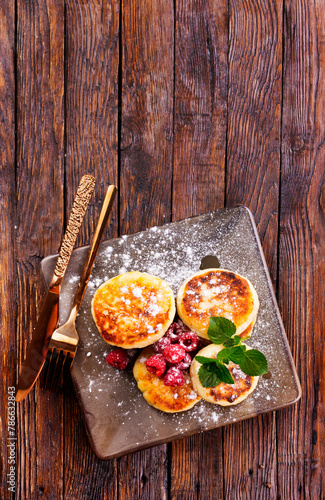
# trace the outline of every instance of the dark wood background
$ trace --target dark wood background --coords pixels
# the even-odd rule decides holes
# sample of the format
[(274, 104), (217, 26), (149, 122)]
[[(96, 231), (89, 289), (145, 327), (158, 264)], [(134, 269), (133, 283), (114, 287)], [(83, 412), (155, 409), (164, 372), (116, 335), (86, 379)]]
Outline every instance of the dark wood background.
[(246, 204), (254, 214), (303, 390), (301, 402), (286, 409), (107, 462), (99, 461), (90, 449), (80, 411), (71, 384), (64, 394), (47, 393), (38, 382), (28, 398), (17, 406), (17, 439), (16, 490), (18, 499), (154, 499), (230, 499), (324, 499), (325, 411), (324, 377), (325, 371), (323, 330), (325, 311), (324, 301), (325, 181), (325, 21), (324, 4), (317, 0), (0, 0), (0, 147), (1, 293), (0, 372), (2, 377), (0, 406), (1, 458), (1, 498), (11, 498), (7, 488), (7, 387), (15, 385), (17, 372), (26, 351), (44, 293), (40, 277), (40, 260), (58, 250), (79, 179), (87, 171), (97, 178), (96, 194), (77, 243), (88, 244), (107, 184), (116, 183), (120, 191), (106, 239), (237, 203)]

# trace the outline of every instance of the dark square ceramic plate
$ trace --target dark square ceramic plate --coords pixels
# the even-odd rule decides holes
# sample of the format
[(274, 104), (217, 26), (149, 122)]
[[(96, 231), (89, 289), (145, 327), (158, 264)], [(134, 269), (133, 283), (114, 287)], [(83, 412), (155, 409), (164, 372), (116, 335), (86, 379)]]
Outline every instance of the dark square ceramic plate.
[[(217, 210), (211, 213), (158, 227), (102, 243), (83, 303), (77, 321), (77, 329), (80, 336), (80, 342), (72, 371), (72, 378), (84, 415), (90, 439), (96, 455), (102, 459), (111, 459), (130, 452), (169, 441), (183, 436), (218, 427), (292, 404), (300, 398), (300, 386), (276, 302), (265, 261), (252, 216), (245, 207), (239, 206), (234, 208)], [(149, 406), (138, 389), (131, 371), (121, 372), (109, 366), (105, 359), (111, 348), (101, 337), (93, 321), (91, 311), (91, 300), (96, 289), (104, 281), (123, 272), (137, 270), (158, 276), (169, 283), (175, 294), (183, 281), (200, 268), (202, 259), (208, 255), (216, 256), (222, 268), (231, 270), (249, 278), (256, 289), (260, 300), (260, 307), (252, 337), (247, 344), (262, 351), (267, 356), (271, 377), (260, 377), (257, 388), (244, 402), (232, 407), (222, 407), (201, 401), (191, 410), (176, 414), (166, 414)], [(66, 320), (87, 252), (87, 246), (74, 251), (64, 280), (60, 305), (60, 324)], [(45, 281), (49, 283), (57, 256), (51, 256), (42, 261), (42, 270)]]

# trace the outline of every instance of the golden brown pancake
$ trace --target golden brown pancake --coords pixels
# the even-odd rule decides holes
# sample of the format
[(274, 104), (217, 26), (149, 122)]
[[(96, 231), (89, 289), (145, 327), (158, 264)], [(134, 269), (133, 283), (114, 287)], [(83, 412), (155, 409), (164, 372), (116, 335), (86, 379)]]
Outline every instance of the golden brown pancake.
[[(234, 384), (227, 384), (222, 382), (218, 386), (210, 388), (208, 387), (203, 387), (199, 379), (198, 371), (202, 365), (194, 358), (191, 365), (190, 372), (194, 389), (202, 398), (211, 403), (226, 406), (235, 405), (243, 401), (256, 388), (259, 377), (255, 377), (245, 374), (240, 370), (239, 366), (231, 362), (227, 366), (235, 382)], [(197, 355), (212, 358), (216, 358), (217, 354), (224, 347), (212, 344), (202, 349)], [(247, 350), (251, 348), (246, 346)]]
[(242, 339), (247, 339), (251, 337), (252, 335), (253, 328), (255, 324), (256, 320), (256, 316), (250, 325), (248, 325), (248, 326), (244, 331), (239, 334), (239, 337)]
[(191, 330), (196, 332), (200, 336), (208, 339), (207, 331), (210, 317), (222, 316), (234, 322), (237, 328), (236, 334), (238, 335), (245, 331), (248, 326), (255, 320), (259, 305), (258, 297), (254, 288), (248, 279), (230, 271), (221, 269), (208, 269), (199, 272), (187, 279), (181, 286), (178, 292), (176, 301), (178, 314), (181, 319)]
[(153, 343), (162, 337), (172, 322), (175, 315), (175, 302), (173, 292), (167, 283), (159, 278), (146, 273), (134, 272), (128, 272), (113, 278), (101, 285), (96, 292), (92, 301), (92, 314), (98, 329), (105, 341), (110, 344), (124, 348), (141, 348)]
[(185, 383), (183, 386), (179, 386), (173, 387), (164, 385), (163, 376), (159, 377), (149, 372), (146, 367), (146, 360), (155, 354), (154, 350), (151, 346), (144, 349), (136, 361), (133, 371), (134, 376), (138, 384), (138, 388), (142, 391), (144, 397), (150, 405), (164, 412), (172, 413), (185, 411), (191, 408), (201, 399), (193, 389), (191, 378), (188, 373), (184, 373)]

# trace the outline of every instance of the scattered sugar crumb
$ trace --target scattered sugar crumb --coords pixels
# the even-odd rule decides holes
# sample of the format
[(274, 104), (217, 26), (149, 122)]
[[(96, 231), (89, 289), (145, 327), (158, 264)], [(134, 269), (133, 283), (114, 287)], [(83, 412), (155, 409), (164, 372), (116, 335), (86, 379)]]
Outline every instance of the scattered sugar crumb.
[[(247, 416), (253, 416), (257, 411), (263, 411), (263, 406), (276, 396), (279, 387), (284, 388), (289, 371), (282, 370), (275, 361), (280, 348), (286, 353), (285, 343), (281, 339), (281, 330), (277, 323), (277, 317), (272, 306), (272, 298), (267, 283), (261, 277), (264, 273), (262, 263), (247, 259), (247, 243), (253, 230), (247, 229), (247, 224), (242, 224), (242, 218), (229, 218), (225, 209), (225, 218), (218, 218), (218, 225), (210, 224), (215, 215), (207, 215), (199, 225), (193, 221), (184, 221), (182, 226), (157, 227), (137, 235), (126, 236), (115, 242), (105, 243), (98, 256), (96, 270), (92, 274), (83, 304), (83, 314), (79, 315), (77, 321), (77, 329), (82, 341), (83, 353), (80, 345), (80, 367), (90, 392), (87, 398), (89, 406), (98, 394), (98, 401), (102, 401), (104, 411), (110, 415), (112, 400), (106, 402), (106, 397), (113, 398), (124, 421), (120, 422), (131, 441), (133, 428), (143, 416), (143, 408), (148, 407), (147, 422), (151, 423), (146, 427), (144, 420), (145, 436), (149, 439), (154, 439), (157, 434), (157, 425), (152, 425), (153, 421), (159, 422), (159, 428), (167, 432), (167, 423), (174, 421), (174, 434), (181, 434), (193, 429), (193, 422), (203, 430), (235, 421), (239, 409), (234, 406), (218, 412), (214, 406), (200, 400), (189, 412), (174, 414), (161, 414), (148, 406), (131, 375), (108, 369), (104, 359), (108, 353), (103, 340), (98, 333), (90, 312), (90, 303), (95, 290), (104, 282), (119, 274), (134, 270), (151, 274), (165, 280), (176, 294), (183, 281), (199, 270), (202, 257), (209, 255), (216, 255), (224, 269), (231, 269), (249, 278), (257, 290), (260, 300), (260, 307), (252, 338), (247, 344), (259, 349), (267, 355), (272, 376), (271, 380), (260, 377), (258, 388), (249, 397), (254, 404), (247, 399)], [(69, 277), (62, 294), (60, 319), (68, 316), (73, 288), (79, 277), (74, 275)], [(120, 397), (120, 387), (127, 379), (126, 389), (132, 400), (132, 409), (124, 413), (122, 409), (129, 407), (130, 401)], [(89, 374), (89, 365), (86, 361), (90, 354), (99, 361)], [(140, 362), (145, 363), (146, 357), (141, 357)]]
[(219, 415), (215, 412), (211, 414), (211, 418), (213, 422), (217, 422), (219, 419)]
[(142, 295), (142, 289), (139, 287), (135, 287), (132, 291), (132, 293), (135, 297), (140, 298)]

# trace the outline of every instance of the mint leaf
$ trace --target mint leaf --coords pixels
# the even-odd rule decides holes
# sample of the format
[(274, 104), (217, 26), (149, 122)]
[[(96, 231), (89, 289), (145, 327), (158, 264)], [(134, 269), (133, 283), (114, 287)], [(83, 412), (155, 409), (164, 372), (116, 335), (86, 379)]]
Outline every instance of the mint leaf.
[(249, 349), (251, 350), (247, 350), (243, 353), (244, 355), (244, 360), (238, 363), (242, 371), (246, 374), (252, 376), (259, 376), (263, 374), (268, 372), (268, 364), (266, 359), (264, 355), (260, 351), (253, 349)]
[(217, 368), (217, 374), (221, 381), (228, 384), (233, 384), (235, 383), (233, 378), (231, 374), (227, 368), (224, 364), (218, 363)]
[(225, 360), (231, 360), (233, 363), (238, 364), (244, 361), (245, 357), (243, 346), (236, 346), (229, 348), (223, 349), (218, 353), (217, 358), (219, 361), (228, 364), (226, 363), (230, 362)]
[(236, 345), (240, 345), (242, 341), (242, 338), (240, 336), (236, 335), (233, 338), (235, 347)]
[(224, 342), (223, 343), (224, 346), (228, 348), (229, 347), (233, 347), (235, 344), (235, 342), (233, 338), (230, 338), (228, 339)]
[(232, 362), (236, 364), (240, 364), (245, 358), (245, 352), (246, 348), (244, 346), (244, 349), (242, 348), (243, 346), (237, 346), (233, 348), (232, 347), (232, 351), (229, 355), (229, 358)]
[(233, 348), (226, 348), (221, 350), (220, 350), (217, 355), (217, 360), (221, 362), (226, 364), (230, 361), (228, 361), (228, 357), (229, 351)]
[[(198, 371), (199, 379), (203, 387), (214, 387), (218, 385), (222, 382), (230, 384), (234, 384), (234, 381), (229, 371), (226, 366), (216, 359), (198, 356), (195, 358), (198, 362), (202, 362), (199, 359), (204, 360), (202, 365)], [(211, 362), (206, 362), (208, 358)]]
[(201, 356), (195, 356), (195, 360), (202, 364), (211, 364), (211, 363), (215, 364), (215, 360), (212, 358)]
[(211, 317), (209, 321), (209, 325), (207, 333), (211, 341), (216, 344), (222, 344), (236, 332), (236, 328), (235, 324), (231, 321), (225, 318), (220, 316), (221, 317)]
[(209, 370), (207, 368), (208, 365), (202, 365), (198, 371), (199, 379), (203, 387), (214, 387), (220, 384), (221, 382), (216, 373)]

